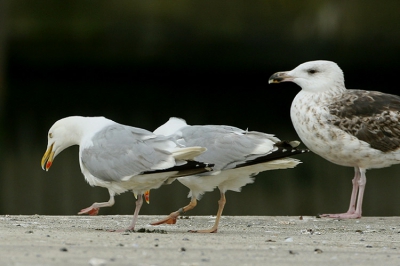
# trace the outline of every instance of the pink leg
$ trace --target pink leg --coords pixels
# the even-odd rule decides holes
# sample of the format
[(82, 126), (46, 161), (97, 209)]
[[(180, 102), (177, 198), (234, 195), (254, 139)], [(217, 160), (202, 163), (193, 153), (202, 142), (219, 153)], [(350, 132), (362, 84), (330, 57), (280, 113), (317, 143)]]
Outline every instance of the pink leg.
[(360, 169), (361, 177), (359, 181), (359, 190), (357, 202), (357, 206), (354, 214), (358, 217), (354, 217), (356, 218), (361, 218), (362, 216), (362, 207), (363, 199), (366, 183), (366, 169)]
[(140, 210), (143, 203), (143, 194), (139, 194), (138, 197), (138, 199), (136, 201), (136, 207), (134, 213), (133, 219), (131, 224), (130, 225), (130, 226), (125, 229), (116, 230), (112, 230), (110, 231), (117, 232), (134, 231), (135, 226), (138, 216)]
[(178, 216), (181, 215), (181, 214), (193, 209), (197, 204), (197, 199), (194, 197), (192, 197), (191, 202), (186, 206), (182, 208), (181, 208), (177, 211), (173, 212), (168, 216), (158, 221), (151, 223), (151, 225), (170, 224), (175, 224)]
[(114, 198), (114, 194), (113, 192), (109, 192), (110, 194), (110, 198), (108, 202), (94, 203), (91, 206), (81, 210), (78, 214), (82, 214), (97, 215), (101, 207), (109, 207), (113, 206), (115, 202)]
[[(366, 170), (361, 168), (355, 167), (355, 176), (353, 180), (352, 179), (353, 187), (353, 188), (351, 196), (350, 205), (348, 210), (346, 213), (334, 214), (324, 214), (320, 216), (322, 217), (335, 218), (348, 219), (352, 219), (361, 218), (363, 197), (366, 183)], [(357, 202), (356, 204), (357, 193), (358, 191), (358, 197)]]
[(359, 189), (360, 173), (360, 169), (357, 167), (355, 167), (355, 175), (352, 181), (353, 186), (350, 203), (349, 208), (347, 212), (347, 214), (352, 214), (355, 212), (356, 208), (356, 203), (357, 193)]

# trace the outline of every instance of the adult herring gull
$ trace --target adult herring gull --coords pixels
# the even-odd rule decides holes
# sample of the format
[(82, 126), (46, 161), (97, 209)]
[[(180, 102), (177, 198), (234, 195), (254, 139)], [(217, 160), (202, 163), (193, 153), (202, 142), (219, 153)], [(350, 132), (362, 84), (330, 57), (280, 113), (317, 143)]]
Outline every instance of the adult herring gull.
[(230, 190), (239, 192), (244, 185), (254, 182), (253, 177), (260, 172), (268, 170), (292, 168), (301, 162), (288, 156), (290, 156), (306, 152), (306, 150), (297, 149), (299, 141), (281, 141), (273, 135), (254, 131), (246, 131), (235, 127), (218, 125), (192, 126), (186, 124), (185, 120), (177, 118), (170, 118), (170, 120), (155, 130), (154, 133), (174, 137), (178, 143), (184, 146), (199, 146), (207, 148), (207, 151), (194, 158), (200, 161), (209, 162), (213, 164), (213, 172), (197, 174), (178, 178), (179, 181), (190, 189), (189, 197), (191, 197), (191, 202), (186, 206), (171, 214), (166, 218), (151, 224), (156, 225), (164, 223), (175, 224), (177, 216), (194, 208), (203, 193), (214, 190), (215, 186), (219, 188), (221, 197), (218, 203), (219, 206), (214, 225), (210, 229), (202, 230), (194, 230), (191, 232), (210, 233), (217, 233), (219, 221), (226, 201), (225, 195), (226, 191)]
[(96, 203), (80, 212), (85, 213), (97, 212), (100, 207), (112, 206), (114, 202), (114, 195), (127, 191), (131, 191), (138, 196), (132, 224), (125, 230), (133, 230), (143, 201), (142, 194), (151, 189), (155, 189), (177, 177), (205, 172), (210, 170), (208, 165), (192, 160), (207, 149), (197, 146), (189, 146), (182, 148), (170, 137), (158, 136), (147, 130), (119, 124), (103, 117), (90, 117), (73, 116), (57, 120), (48, 132), (48, 142), (47, 149), (41, 161), (42, 168), (47, 171), (51, 166), (56, 156), (65, 149), (73, 145), (79, 145), (79, 162), (81, 170), (87, 182), (92, 186), (100, 186), (108, 189), (111, 198), (108, 202)]
[(344, 83), (344, 76), (342, 71), (336, 63), (322, 60), (307, 62), (302, 64), (290, 71), (274, 73), (269, 79), (269, 83), (278, 83), (288, 81), (294, 82), (302, 88), (291, 104), (291, 117), (294, 128), (305, 145), (312, 151), (331, 162), (339, 165), (354, 167), (355, 175), (352, 181), (353, 186), (349, 208), (346, 213), (334, 214), (325, 214), (321, 216), (335, 218), (360, 218), (362, 214), (362, 204), (366, 181), (366, 170), (372, 168), (381, 168), (400, 163), (400, 97), (375, 91), (355, 90), (346, 90)]

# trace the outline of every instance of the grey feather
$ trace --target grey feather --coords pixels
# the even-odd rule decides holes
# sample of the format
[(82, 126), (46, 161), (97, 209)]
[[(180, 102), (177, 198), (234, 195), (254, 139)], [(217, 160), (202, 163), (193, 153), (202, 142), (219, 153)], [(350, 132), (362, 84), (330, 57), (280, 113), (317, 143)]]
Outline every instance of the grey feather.
[(82, 155), (81, 159), (83, 164), (93, 176), (105, 181), (121, 181), (123, 177), (137, 175), (150, 170), (162, 170), (156, 166), (164, 162), (171, 161), (171, 167), (174, 166), (174, 160), (169, 152), (163, 149), (176, 145), (165, 136), (156, 136), (151, 132), (141, 129), (117, 124), (106, 127), (102, 130), (96, 133), (92, 138), (93, 145), (82, 150)]
[[(212, 162), (214, 165), (213, 169), (216, 171), (224, 169), (230, 169), (236, 167), (236, 165), (242, 164), (249, 160), (252, 160), (262, 155), (254, 153), (258, 146), (263, 144), (266, 138), (270, 139), (273, 143), (280, 140), (270, 135), (253, 131), (248, 132), (235, 127), (227, 126), (218, 126), (208, 125), (206, 126), (188, 126), (180, 129), (175, 135), (177, 141), (186, 146), (199, 146), (206, 147), (208, 151), (195, 158), (198, 160), (204, 162)], [(273, 152), (272, 148), (269, 152)]]

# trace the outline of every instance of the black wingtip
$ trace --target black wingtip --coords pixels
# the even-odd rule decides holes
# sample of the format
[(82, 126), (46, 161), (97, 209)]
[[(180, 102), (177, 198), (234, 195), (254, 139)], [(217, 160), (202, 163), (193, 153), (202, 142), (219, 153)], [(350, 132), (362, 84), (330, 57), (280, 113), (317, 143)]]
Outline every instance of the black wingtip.
[(197, 161), (189, 161), (189, 160), (185, 162), (187, 163), (182, 165), (171, 167), (171, 168), (159, 170), (149, 171), (144, 172), (143, 174), (152, 174), (164, 172), (169, 172), (178, 171), (178, 172), (174, 177), (184, 176), (188, 175), (201, 173), (213, 171), (214, 164), (209, 163), (205, 163)]
[[(301, 154), (309, 152), (309, 150), (307, 149), (298, 149), (297, 146), (301, 143), (297, 141), (281, 141), (276, 143), (275, 144), (275, 145), (278, 149), (271, 153), (257, 158), (255, 159), (239, 165), (236, 166), (238, 167), (242, 167), (256, 164), (280, 159), (293, 156), (294, 155)], [(295, 143), (295, 147), (293, 147), (294, 142)]]

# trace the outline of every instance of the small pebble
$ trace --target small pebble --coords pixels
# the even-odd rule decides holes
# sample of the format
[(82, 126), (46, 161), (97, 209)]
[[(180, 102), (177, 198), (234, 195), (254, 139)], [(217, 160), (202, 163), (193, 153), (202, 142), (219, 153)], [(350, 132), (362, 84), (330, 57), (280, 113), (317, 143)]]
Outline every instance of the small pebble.
[(319, 254), (324, 252), (320, 249), (318, 248), (317, 247), (314, 251), (314, 252)]
[(93, 258), (89, 260), (89, 265), (94, 266), (99, 266), (106, 265), (106, 260), (97, 258)]

